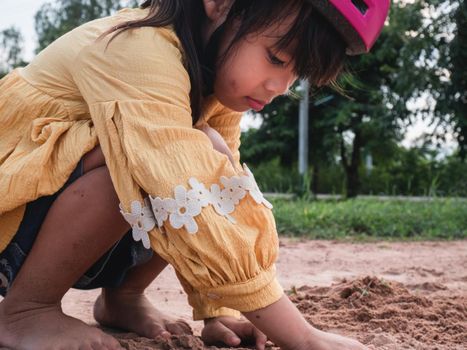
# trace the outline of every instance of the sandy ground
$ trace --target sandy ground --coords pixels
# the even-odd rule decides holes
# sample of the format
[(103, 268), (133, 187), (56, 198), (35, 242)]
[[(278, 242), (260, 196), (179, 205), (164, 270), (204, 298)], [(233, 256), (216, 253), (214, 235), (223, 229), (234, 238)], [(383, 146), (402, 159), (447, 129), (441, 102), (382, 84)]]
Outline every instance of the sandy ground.
[[(355, 337), (372, 348), (384, 350), (413, 349), (467, 349), (467, 241), (444, 242), (390, 243), (385, 242), (356, 244), (328, 241), (306, 241), (282, 239), (280, 255), (277, 265), (279, 280), (310, 323), (321, 329)], [(171, 267), (168, 267), (151, 286), (148, 295), (161, 310), (180, 316), (191, 324), (197, 335), (203, 324), (191, 321), (191, 309)], [(122, 344), (128, 349), (204, 349), (199, 339), (192, 337), (172, 340), (164, 344), (140, 338), (130, 334), (119, 334)], [(71, 290), (64, 298), (64, 311), (94, 325), (91, 310), (98, 291), (85, 291)]]

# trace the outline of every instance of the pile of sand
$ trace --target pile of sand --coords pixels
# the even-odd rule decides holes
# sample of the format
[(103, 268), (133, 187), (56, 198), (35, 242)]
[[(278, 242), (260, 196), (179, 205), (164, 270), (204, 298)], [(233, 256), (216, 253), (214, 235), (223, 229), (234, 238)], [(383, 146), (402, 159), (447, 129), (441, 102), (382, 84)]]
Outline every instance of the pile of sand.
[[(333, 331), (355, 337), (365, 344), (370, 344), (379, 349), (465, 349), (467, 342), (467, 296), (440, 297), (432, 296), (428, 297), (416, 295), (397, 282), (389, 282), (372, 277), (366, 277), (361, 279), (350, 281), (345, 280), (330, 287), (303, 287), (290, 291), (290, 297), (311, 324), (322, 330)], [(423, 287), (430, 289), (437, 287), (431, 284)]]

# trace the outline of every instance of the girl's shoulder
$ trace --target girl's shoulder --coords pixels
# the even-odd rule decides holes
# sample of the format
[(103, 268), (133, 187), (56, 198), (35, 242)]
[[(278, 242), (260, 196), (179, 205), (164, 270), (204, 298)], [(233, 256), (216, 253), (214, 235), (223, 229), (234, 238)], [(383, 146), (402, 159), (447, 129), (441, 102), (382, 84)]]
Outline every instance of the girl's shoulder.
[(64, 76), (67, 81), (73, 81), (71, 77), (83, 64), (98, 67), (115, 67), (115, 71), (119, 71), (136, 70), (140, 69), (144, 72), (154, 65), (155, 61), (161, 67), (174, 67), (179, 71), (183, 66), (182, 54), (183, 50), (180, 42), (173, 28), (169, 26), (161, 28), (149, 27), (141, 27), (128, 30), (116, 35), (110, 43), (110, 39), (118, 32), (103, 35), (116, 26), (125, 22), (144, 18), (148, 10), (136, 9), (123, 9), (110, 16), (88, 22), (72, 30), (56, 40), (35, 57), (23, 72), (23, 76), (29, 78), (30, 82), (42, 81), (41, 72), (54, 72), (54, 74), (47, 74), (46, 80), (49, 81), (48, 76), (54, 76), (61, 81)]
[(146, 15), (146, 10), (138, 9), (123, 9), (111, 16), (89, 22), (75, 29), (68, 34), (68, 38), (62, 42), (62, 47), (70, 47), (75, 52), (74, 57), (75, 62), (85, 61), (91, 64), (104, 65), (113, 65), (117, 67), (129, 65), (136, 69), (140, 66), (145, 70), (149, 69), (154, 64), (183, 65), (183, 48), (172, 26), (160, 27), (145, 26), (133, 28), (119, 32), (119, 30), (112, 32), (111, 29), (128, 21), (143, 19)]
[[(145, 18), (148, 14), (149, 9), (131, 8), (126, 8), (119, 10), (116, 14), (111, 17), (114, 22), (121, 23), (126, 21), (130, 21), (139, 20)], [(172, 25), (162, 27), (155, 27), (147, 26), (131, 29), (129, 30), (134, 32), (143, 31), (150, 32), (154, 33), (155, 32), (163, 36), (167, 39), (171, 41), (175, 44), (180, 45), (180, 42), (178, 38)]]
[[(143, 26), (129, 29), (124, 31), (118, 35), (114, 35), (120, 32), (118, 30), (105, 36), (102, 41), (106, 42), (110, 38), (115, 37), (112, 41), (144, 41), (148, 48), (151, 48), (152, 44), (157, 44), (161, 42), (166, 42), (176, 47), (177, 49), (182, 50), (182, 45), (172, 25), (163, 27)], [(93, 32), (99, 36), (118, 25), (130, 21), (140, 20), (146, 17), (148, 13), (148, 9), (132, 8), (125, 8), (108, 17), (106, 17), (89, 22), (83, 26), (83, 30)]]

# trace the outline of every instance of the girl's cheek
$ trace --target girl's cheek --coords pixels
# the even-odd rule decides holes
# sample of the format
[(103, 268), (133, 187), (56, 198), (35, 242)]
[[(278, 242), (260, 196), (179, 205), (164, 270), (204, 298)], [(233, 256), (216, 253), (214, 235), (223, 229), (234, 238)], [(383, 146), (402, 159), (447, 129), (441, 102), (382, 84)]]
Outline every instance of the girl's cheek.
[(233, 78), (229, 80), (228, 86), (230, 90), (234, 93), (236, 93), (238, 89), (238, 84), (236, 80), (236, 79)]

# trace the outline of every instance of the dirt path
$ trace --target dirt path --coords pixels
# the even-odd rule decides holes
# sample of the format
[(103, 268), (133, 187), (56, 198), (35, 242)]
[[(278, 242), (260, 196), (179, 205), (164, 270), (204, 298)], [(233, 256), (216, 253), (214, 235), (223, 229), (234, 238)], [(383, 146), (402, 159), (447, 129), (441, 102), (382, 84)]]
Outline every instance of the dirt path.
[[(323, 329), (353, 336), (376, 349), (386, 350), (413, 349), (467, 349), (467, 267), (467, 241), (450, 242), (380, 243), (351, 244), (328, 241), (301, 241), (282, 238), (280, 258), (277, 265), (279, 278), (285, 289), (296, 291), (290, 296), (311, 323)], [(186, 302), (186, 298), (171, 268), (167, 268), (151, 287), (149, 294), (155, 304), (164, 311), (174, 313), (189, 321), (198, 335), (202, 326), (200, 322), (191, 322), (191, 311)], [(68, 313), (93, 324), (91, 310), (97, 291), (82, 291), (72, 290), (65, 296), (64, 309)], [(120, 335), (120, 338), (130, 338), (122, 341), (128, 349), (203, 349), (196, 339), (179, 339), (163, 345), (129, 335)]]
[[(384, 350), (414, 349), (421, 350), (467, 350), (467, 241), (444, 242), (386, 243), (388, 242), (356, 244), (327, 241), (306, 241), (282, 239), (280, 255), (277, 265), (279, 280), (310, 323), (321, 329), (355, 337), (373, 349)], [(163, 311), (177, 315), (189, 322), (198, 335), (202, 327), (201, 322), (191, 322), (191, 310), (186, 301), (186, 297), (175, 277), (173, 269), (168, 267), (151, 286), (148, 293), (153, 302)], [(205, 349), (197, 337), (184, 337), (171, 340), (165, 344), (137, 337), (133, 334), (115, 334), (128, 350), (157, 349)], [(99, 291), (84, 291), (72, 290), (65, 296), (63, 305), (65, 312), (94, 325), (91, 310)]]

